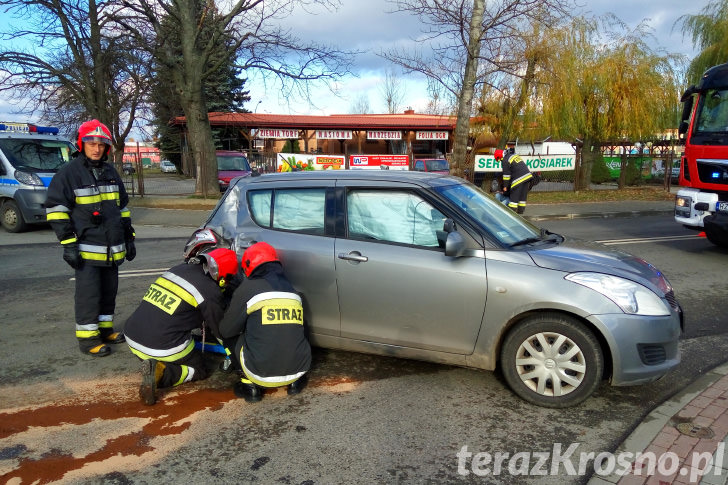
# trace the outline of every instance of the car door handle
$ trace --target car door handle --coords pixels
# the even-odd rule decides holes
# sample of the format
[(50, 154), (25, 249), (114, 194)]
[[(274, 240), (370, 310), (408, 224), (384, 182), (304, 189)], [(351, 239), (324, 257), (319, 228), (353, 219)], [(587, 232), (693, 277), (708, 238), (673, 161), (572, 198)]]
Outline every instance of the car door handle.
[(358, 262), (366, 262), (368, 261), (368, 257), (364, 256), (357, 252), (351, 252), (347, 254), (343, 253), (339, 253), (338, 256), (339, 259), (348, 260)]

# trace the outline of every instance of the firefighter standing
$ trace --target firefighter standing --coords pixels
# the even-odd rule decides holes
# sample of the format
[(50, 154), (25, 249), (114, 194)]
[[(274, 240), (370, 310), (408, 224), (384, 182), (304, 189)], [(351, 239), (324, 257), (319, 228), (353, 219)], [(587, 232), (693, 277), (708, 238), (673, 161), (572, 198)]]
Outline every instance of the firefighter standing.
[(111, 351), (108, 343), (116, 344), (124, 342), (124, 334), (114, 331), (113, 320), (118, 284), (118, 266), (126, 259), (130, 261), (135, 257), (134, 233), (127, 204), (128, 196), (121, 178), (112, 165), (106, 162), (112, 143), (111, 134), (107, 127), (96, 119), (82, 124), (79, 129), (77, 144), (79, 151), (70, 162), (62, 167), (53, 178), (49, 186), (45, 205), (47, 219), (54, 230), (63, 248), (63, 258), (75, 271), (75, 305), (76, 335), (82, 353), (94, 356), (107, 356)]
[(239, 268), (237, 257), (232, 250), (219, 248), (192, 258), (188, 262), (177, 265), (161, 275), (148, 289), (139, 306), (125, 324), (126, 339), (131, 351), (142, 360), (142, 382), (139, 393), (145, 405), (153, 405), (156, 401), (156, 389), (176, 386), (188, 382), (204, 379), (209, 376), (202, 353), (195, 348), (191, 330), (209, 327), (215, 337), (219, 339), (218, 322), (223, 318), (226, 302), (223, 293), (225, 286), (233, 279)]
[(530, 186), (528, 182), (532, 177), (530, 170), (522, 158), (514, 153), (514, 149), (511, 148), (505, 151), (499, 149), (495, 151), (494, 158), (501, 161), (503, 177), (503, 195), (509, 198), (508, 207), (520, 214), (524, 214), (526, 206), (528, 193)]
[(240, 381), (234, 385), (235, 395), (249, 402), (256, 402), (262, 399), (262, 388), (287, 386), (288, 395), (298, 394), (306, 384), (305, 373), (309, 370), (311, 362), (311, 351), (309, 343), (304, 333), (302, 300), (283, 273), (283, 268), (273, 247), (264, 242), (258, 242), (247, 249), (242, 256), (242, 267), (246, 278), (233, 294), (231, 304), (220, 324), (220, 330), (226, 350), (231, 353), (234, 366), (240, 366), (243, 374)]

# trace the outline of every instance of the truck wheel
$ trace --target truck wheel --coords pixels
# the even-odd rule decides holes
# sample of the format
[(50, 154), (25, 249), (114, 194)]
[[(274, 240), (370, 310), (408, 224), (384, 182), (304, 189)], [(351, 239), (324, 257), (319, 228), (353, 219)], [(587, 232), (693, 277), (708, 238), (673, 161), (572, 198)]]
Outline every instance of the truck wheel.
[(16, 202), (12, 200), (6, 200), (2, 205), (0, 209), (0, 222), (5, 229), (9, 232), (16, 233), (23, 232), (28, 228), (28, 224), (25, 222)]
[(536, 405), (553, 408), (562, 408), (577, 405), (589, 397), (596, 390), (602, 379), (604, 362), (601, 347), (593, 334), (580, 322), (567, 316), (551, 313), (545, 313), (540, 315), (529, 317), (509, 331), (503, 343), (500, 358), (501, 367), (505, 380), (514, 392), (523, 399)]

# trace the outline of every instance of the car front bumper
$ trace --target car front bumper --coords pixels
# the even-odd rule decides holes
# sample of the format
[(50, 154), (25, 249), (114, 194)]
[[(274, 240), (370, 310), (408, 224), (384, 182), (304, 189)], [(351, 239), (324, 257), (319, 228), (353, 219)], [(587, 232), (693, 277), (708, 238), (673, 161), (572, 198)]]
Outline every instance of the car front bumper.
[(650, 317), (622, 314), (593, 315), (588, 318), (593, 324), (601, 329), (609, 347), (612, 361), (611, 384), (615, 386), (637, 385), (657, 380), (679, 364), (680, 360), (679, 341), (681, 330), (681, 318), (679, 313), (673, 312), (670, 316), (658, 317)]

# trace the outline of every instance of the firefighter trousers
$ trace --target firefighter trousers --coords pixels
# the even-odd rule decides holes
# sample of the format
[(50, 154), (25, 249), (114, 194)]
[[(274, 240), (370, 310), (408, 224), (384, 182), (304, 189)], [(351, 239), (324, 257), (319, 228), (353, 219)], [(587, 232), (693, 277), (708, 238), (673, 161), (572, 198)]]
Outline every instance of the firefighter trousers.
[(75, 270), (75, 303), (76, 335), (83, 351), (102, 343), (101, 338), (113, 333), (113, 318), (118, 287), (118, 266), (95, 266), (85, 263), (80, 268)]

